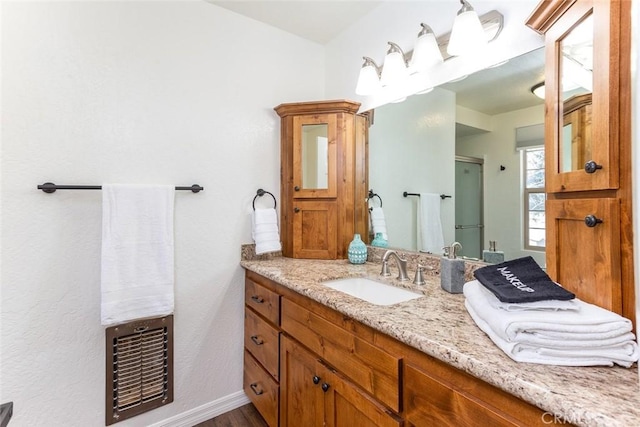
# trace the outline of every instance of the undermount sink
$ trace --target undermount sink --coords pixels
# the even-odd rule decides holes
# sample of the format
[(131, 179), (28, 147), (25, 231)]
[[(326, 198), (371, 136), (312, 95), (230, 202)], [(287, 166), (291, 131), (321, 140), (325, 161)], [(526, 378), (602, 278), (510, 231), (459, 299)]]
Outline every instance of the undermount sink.
[(377, 305), (390, 305), (415, 299), (423, 296), (422, 294), (416, 293), (406, 289), (382, 283), (362, 277), (357, 277), (353, 278), (345, 278), (323, 282), (322, 284), (328, 287)]

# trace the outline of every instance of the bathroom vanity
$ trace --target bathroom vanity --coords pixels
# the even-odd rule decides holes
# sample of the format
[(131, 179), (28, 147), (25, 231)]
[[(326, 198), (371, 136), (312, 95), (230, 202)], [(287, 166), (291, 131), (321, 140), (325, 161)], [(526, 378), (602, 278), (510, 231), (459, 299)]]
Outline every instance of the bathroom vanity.
[[(418, 291), (423, 297), (387, 306), (369, 303), (328, 287), (322, 282), (345, 277), (367, 277), (380, 282), (380, 262), (351, 265), (346, 260), (324, 261), (275, 257), (269, 260), (241, 261), (246, 273), (245, 391), (270, 425), (335, 425), (347, 419), (352, 426), (386, 426), (473, 425), (520, 426), (548, 425), (563, 418), (569, 424), (593, 426), (636, 426), (640, 421), (640, 398), (637, 369), (599, 367), (579, 368), (516, 363), (499, 350), (475, 324), (466, 311), (463, 295), (447, 293), (440, 288), (439, 275), (426, 274), (426, 285), (418, 286), (391, 279), (384, 282)], [(262, 348), (271, 347), (269, 360), (261, 355)], [(268, 333), (261, 332), (266, 324)]]

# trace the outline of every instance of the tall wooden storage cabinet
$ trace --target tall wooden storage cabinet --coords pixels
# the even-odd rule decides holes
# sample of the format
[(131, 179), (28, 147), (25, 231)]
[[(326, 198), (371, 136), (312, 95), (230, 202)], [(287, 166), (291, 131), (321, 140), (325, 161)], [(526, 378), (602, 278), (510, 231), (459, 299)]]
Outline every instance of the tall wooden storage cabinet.
[(546, 62), (546, 78), (545, 115), (547, 266), (549, 275), (583, 300), (635, 319), (631, 202), (630, 58), (630, 2), (622, 0), (553, 0), (541, 2), (526, 24), (545, 36)]
[(282, 252), (285, 257), (316, 259), (346, 259), (348, 246), (356, 232), (367, 238), (367, 208), (366, 204), (368, 175), (367, 167), (368, 121), (367, 116), (357, 114), (360, 103), (345, 100), (281, 104), (274, 109), (281, 118), (281, 237), (283, 245)]

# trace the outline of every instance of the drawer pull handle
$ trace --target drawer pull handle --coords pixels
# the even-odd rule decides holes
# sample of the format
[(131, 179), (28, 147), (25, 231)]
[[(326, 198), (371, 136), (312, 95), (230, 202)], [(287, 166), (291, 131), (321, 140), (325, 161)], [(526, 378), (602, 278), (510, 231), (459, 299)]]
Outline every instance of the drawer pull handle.
[(255, 295), (250, 298), (255, 302), (260, 304), (264, 303), (264, 299), (262, 297)]
[(258, 385), (257, 383), (253, 383), (249, 385), (252, 390), (256, 395), (260, 395), (264, 393), (265, 392), (261, 389), (258, 389)]
[(263, 340), (258, 338), (259, 337), (255, 335), (250, 337), (254, 344), (258, 345), (262, 345), (264, 342)]
[(598, 218), (594, 215), (589, 214), (585, 217), (584, 221), (586, 226), (591, 228), (603, 222), (603, 220)]
[(314, 376), (313, 379), (312, 378), (314, 384), (318, 384), (320, 381), (321, 380), (320, 377), (316, 376)]
[(329, 390), (330, 386), (328, 383), (323, 383), (321, 387), (323, 391), (323, 392), (327, 392)]
[(591, 174), (595, 173), (598, 170), (603, 168), (603, 166), (602, 165), (598, 165), (595, 161), (591, 160), (587, 162), (586, 161), (584, 168), (585, 172)]

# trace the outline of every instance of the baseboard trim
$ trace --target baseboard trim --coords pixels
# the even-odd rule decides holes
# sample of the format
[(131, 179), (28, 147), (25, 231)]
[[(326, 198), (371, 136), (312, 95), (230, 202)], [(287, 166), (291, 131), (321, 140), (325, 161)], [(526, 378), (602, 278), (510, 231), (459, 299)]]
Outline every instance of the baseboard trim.
[(162, 422), (154, 424), (148, 427), (191, 427), (195, 425), (237, 408), (251, 402), (244, 392), (241, 390), (195, 408), (162, 421)]

